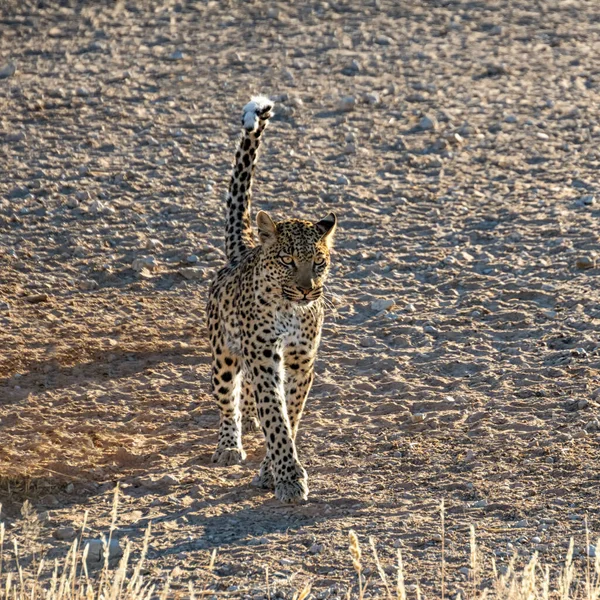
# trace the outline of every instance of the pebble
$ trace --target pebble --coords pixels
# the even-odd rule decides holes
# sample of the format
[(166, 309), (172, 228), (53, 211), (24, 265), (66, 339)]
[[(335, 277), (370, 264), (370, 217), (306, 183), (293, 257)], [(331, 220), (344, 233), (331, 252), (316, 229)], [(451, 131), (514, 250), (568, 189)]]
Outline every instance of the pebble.
[(26, 137), (26, 136), (25, 132), (21, 131), (15, 133), (7, 134), (6, 139), (6, 141), (11, 142), (16, 142), (23, 141)]
[(584, 205), (589, 205), (587, 206), (594, 205), (596, 201), (595, 196), (591, 195), (584, 195), (586, 196), (582, 196), (580, 200)]
[(176, 50), (170, 55), (169, 56), (169, 60), (176, 61), (181, 60), (185, 57), (184, 56), (183, 52), (180, 50)]
[(163, 245), (161, 241), (155, 238), (151, 238), (147, 240), (146, 245), (146, 249), (151, 250), (160, 249)]
[(483, 499), (470, 504), (471, 508), (484, 508), (488, 506), (488, 504), (487, 500)]
[(206, 269), (199, 267), (184, 267), (179, 269), (178, 273), (183, 276), (187, 280), (193, 281), (195, 280), (199, 280), (204, 278), (206, 274)]
[(371, 309), (377, 311), (387, 311), (395, 305), (395, 301), (388, 299), (382, 299), (380, 300), (376, 300), (371, 303)]
[(525, 528), (529, 526), (529, 522), (525, 519), (521, 520), (520, 520), (514, 523), (514, 527), (517, 528)]
[(587, 549), (587, 555), (591, 558), (595, 558), (596, 556), (596, 546), (591, 544), (590, 544)]
[(157, 270), (158, 264), (156, 258), (152, 256), (148, 256), (150, 257), (137, 258), (133, 261), (132, 266), (133, 270), (140, 272), (144, 269), (151, 271)]
[(537, 536), (534, 536), (531, 540), (532, 543), (537, 544), (541, 543), (541, 538)]
[(464, 460), (466, 462), (470, 462), (474, 460), (476, 456), (474, 452), (470, 449), (466, 452), (466, 454)]
[(68, 198), (66, 202), (66, 206), (69, 208), (76, 208), (79, 206), (79, 202), (76, 197), (72, 197), (72, 196)]
[(89, 212), (92, 214), (100, 214), (106, 212), (108, 212), (107, 207), (105, 204), (98, 200), (95, 200), (89, 207)]
[(350, 64), (342, 69), (342, 74), (349, 76), (357, 75), (362, 69), (361, 63), (357, 59), (353, 59)]
[(312, 544), (308, 551), (311, 554), (318, 554), (323, 550), (323, 546), (315, 543), (316, 544)]
[(340, 99), (338, 103), (338, 109), (345, 112), (353, 111), (356, 105), (356, 101), (355, 97), (351, 96), (347, 96)]
[(80, 282), (78, 287), (80, 288), (78, 289), (85, 291), (89, 291), (97, 289), (99, 286), (98, 282), (92, 279), (85, 279)]
[(509, 115), (503, 120), (507, 123), (516, 123), (517, 121), (517, 117), (514, 115)]
[[(93, 539), (84, 543), (84, 548), (88, 545), (87, 563), (100, 564), (104, 562), (104, 545), (102, 540), (98, 539)], [(109, 560), (123, 555), (123, 551), (120, 545), (119, 540), (115, 539), (111, 539), (108, 549), (108, 556)]]
[(379, 103), (380, 102), (380, 98), (378, 94), (375, 92), (371, 92), (373, 93), (368, 93), (364, 95), (365, 102), (370, 105), (375, 105)]
[(336, 180), (336, 184), (339, 185), (347, 185), (350, 183), (349, 179), (345, 176), (344, 175), (340, 175)]
[(186, 262), (192, 264), (198, 263), (199, 262), (199, 258), (197, 255), (193, 254), (186, 257)]
[(411, 313), (415, 313), (416, 312), (416, 308), (414, 304), (410, 303), (406, 305), (407, 306), (403, 309), (407, 312)]
[(423, 413), (418, 413), (410, 415), (410, 419), (412, 423), (419, 423), (424, 421), (425, 419), (425, 414)]
[(91, 195), (89, 191), (85, 190), (80, 190), (76, 192), (75, 197), (78, 201), (82, 202), (91, 199)]
[(16, 67), (15, 63), (11, 62), (6, 63), (8, 64), (3, 65), (0, 69), (0, 79), (6, 79), (13, 76), (14, 75), (16, 71)]
[(595, 257), (588, 255), (584, 255), (586, 256), (581, 256), (576, 259), (576, 268), (582, 270), (594, 268), (595, 264)]
[(76, 89), (75, 94), (80, 97), (87, 97), (91, 94), (90, 93), (88, 89), (84, 87), (81, 87)]
[(435, 118), (429, 116), (425, 116), (420, 119), (419, 124), (419, 128), (423, 130), (433, 130), (437, 129), (437, 122)]
[(52, 535), (56, 540), (70, 541), (75, 538), (77, 532), (74, 528), (70, 526), (60, 527), (53, 531)]
[(431, 325), (424, 325), (423, 328), (424, 333), (428, 333), (434, 335), (438, 334), (439, 332), (439, 330), (433, 326)]

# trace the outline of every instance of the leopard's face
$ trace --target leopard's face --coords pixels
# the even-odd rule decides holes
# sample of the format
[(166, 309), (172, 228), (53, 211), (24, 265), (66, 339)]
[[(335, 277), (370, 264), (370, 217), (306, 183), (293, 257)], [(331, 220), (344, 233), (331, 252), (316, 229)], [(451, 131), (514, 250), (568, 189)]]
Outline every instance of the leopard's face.
[(288, 220), (276, 223), (258, 220), (264, 259), (265, 276), (273, 293), (279, 295), (284, 299), (304, 307), (321, 298), (330, 265), (330, 251), (333, 234), (337, 223), (335, 216), (332, 214), (325, 219), (315, 224), (300, 220)]

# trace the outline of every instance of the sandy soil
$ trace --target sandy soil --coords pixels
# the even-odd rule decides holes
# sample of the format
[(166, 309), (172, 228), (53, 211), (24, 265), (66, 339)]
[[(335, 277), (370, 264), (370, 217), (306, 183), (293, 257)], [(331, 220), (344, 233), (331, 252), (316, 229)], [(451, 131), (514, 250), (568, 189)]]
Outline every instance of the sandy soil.
[[(595, 195), (600, 164), (600, 14), (595, 2), (553, 0), (306, 2), (26, 2), (6, 2), (0, 13), (0, 68), (12, 60), (17, 72), (0, 81), (0, 394), (1, 403), (0, 498), (8, 527), (18, 535), (27, 528), (19, 512), (26, 498), (43, 517), (39, 538), (52, 557), (66, 550), (59, 527), (82, 524), (84, 510), (90, 510), (90, 538), (106, 532), (115, 482), (123, 491), (117, 536), (139, 539), (152, 521), (151, 574), (174, 572), (175, 587), (199, 578), (226, 596), (264, 597), (267, 568), (272, 594), (283, 596), (311, 579), (317, 598), (341, 596), (353, 579), (346, 535), (354, 527), (362, 542), (374, 535), (386, 566), (402, 548), (410, 582), (433, 590), (439, 577), (439, 501), (446, 501), (450, 591), (466, 588), (468, 526), (475, 522), (483, 554), (504, 564), (515, 549), (523, 562), (537, 549), (550, 565), (562, 561), (570, 535), (584, 554), (584, 515), (594, 535), (599, 533), (600, 294), (598, 290), (600, 205)], [(329, 292), (334, 307), (327, 320), (317, 374), (299, 436), (299, 451), (310, 476), (311, 494), (306, 506), (286, 507), (249, 485), (264, 452), (259, 434), (247, 435), (248, 465), (220, 469), (210, 464), (219, 418), (208, 392), (209, 363), (202, 311), (211, 274), (223, 263), (224, 195), (242, 105), (257, 91), (275, 97), (277, 106), (258, 169), (254, 204), (280, 218), (291, 214), (316, 220), (333, 209), (341, 219)], [(219, 548), (213, 577), (202, 572), (213, 548)]]

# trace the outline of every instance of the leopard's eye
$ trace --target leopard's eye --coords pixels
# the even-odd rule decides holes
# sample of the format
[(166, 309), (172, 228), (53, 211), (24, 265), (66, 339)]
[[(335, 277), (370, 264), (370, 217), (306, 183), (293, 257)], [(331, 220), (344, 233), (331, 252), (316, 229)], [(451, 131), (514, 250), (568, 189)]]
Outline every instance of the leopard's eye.
[(313, 262), (314, 264), (314, 266), (321, 266), (325, 264), (326, 263), (326, 259), (325, 256), (320, 255), (316, 257), (315, 257)]
[(294, 264), (294, 260), (292, 256), (288, 255), (280, 255), (280, 259), (283, 264), (287, 266), (291, 266)]

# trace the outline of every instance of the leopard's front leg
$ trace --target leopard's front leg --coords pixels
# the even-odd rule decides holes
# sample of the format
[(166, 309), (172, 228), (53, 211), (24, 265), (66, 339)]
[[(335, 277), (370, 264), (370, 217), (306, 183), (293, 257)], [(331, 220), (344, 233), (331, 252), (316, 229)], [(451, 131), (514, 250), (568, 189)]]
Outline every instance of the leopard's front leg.
[(281, 346), (276, 346), (272, 349), (266, 348), (259, 353), (253, 352), (255, 358), (250, 359), (248, 364), (254, 386), (259, 418), (266, 441), (267, 454), (259, 475), (264, 475), (268, 480), (268, 473), (262, 471), (270, 469), (273, 479), (276, 497), (285, 504), (305, 500), (308, 494), (307, 475), (298, 459), (291, 426), (287, 411), (284, 384), (283, 355)]

